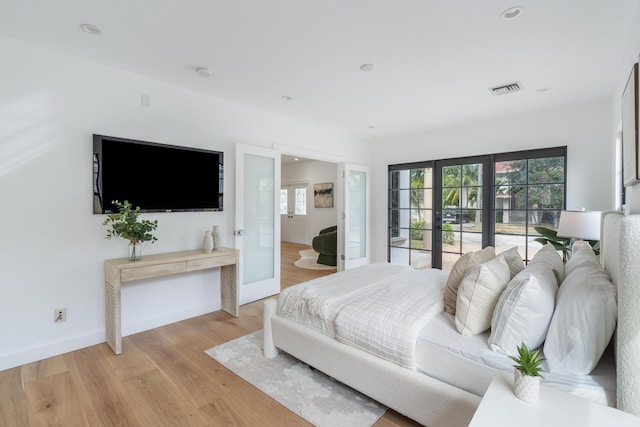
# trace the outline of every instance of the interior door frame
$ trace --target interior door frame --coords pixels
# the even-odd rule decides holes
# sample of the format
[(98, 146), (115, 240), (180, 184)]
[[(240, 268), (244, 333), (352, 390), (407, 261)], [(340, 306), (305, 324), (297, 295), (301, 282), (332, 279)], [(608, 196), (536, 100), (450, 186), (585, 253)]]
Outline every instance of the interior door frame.
[[(336, 175), (335, 182), (340, 183), (340, 165), (346, 163), (344, 157), (332, 154), (284, 144), (279, 144), (273, 143), (273, 149), (283, 154), (294, 156), (311, 160), (336, 164)], [(339, 208), (339, 204), (342, 198), (342, 190), (340, 185), (334, 185), (334, 199), (338, 208), (336, 211), (336, 224), (340, 224), (343, 221), (341, 211)], [(340, 238), (344, 239), (344, 229), (343, 232), (338, 234), (338, 248), (340, 251)], [(338, 253), (337, 271), (341, 271), (340, 268), (341, 264), (340, 259), (340, 254)], [(311, 192), (313, 183), (309, 182)]]
[[(287, 189), (287, 197), (288, 211), (286, 215), (280, 214), (282, 221), (282, 216), (286, 216), (289, 219), (301, 221), (304, 221), (305, 227), (303, 239), (293, 239), (296, 240), (303, 240), (305, 244), (311, 244), (312, 235), (311, 237), (312, 222), (309, 203), (314, 199), (309, 197), (311, 193), (310, 184), (308, 180), (303, 181), (299, 180), (298, 181), (286, 182), (281, 182), (280, 187), (282, 189)], [(291, 198), (289, 192), (298, 188), (301, 188), (306, 187), (306, 195), (307, 207), (305, 215), (297, 215), (295, 212), (295, 192), (293, 192), (293, 198)], [(289, 213), (289, 205), (293, 203), (293, 210)], [(284, 230), (281, 229), (281, 238)], [(303, 216), (306, 217), (303, 219), (298, 219)], [(293, 242), (297, 244), (301, 242)]]

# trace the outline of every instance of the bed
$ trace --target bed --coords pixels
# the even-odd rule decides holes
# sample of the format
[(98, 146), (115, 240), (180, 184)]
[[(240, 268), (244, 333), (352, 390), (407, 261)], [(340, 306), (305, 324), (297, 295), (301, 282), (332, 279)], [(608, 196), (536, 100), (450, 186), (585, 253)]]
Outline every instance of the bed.
[[(362, 315), (359, 307), (352, 308), (347, 301), (366, 300), (368, 305), (386, 305), (397, 296), (384, 291), (383, 281), (391, 281), (395, 290), (403, 286), (410, 287), (424, 278), (417, 271), (398, 266), (371, 264), (361, 272), (349, 270), (289, 288), (281, 293), (279, 300), (266, 300), (265, 305), (265, 357), (273, 356), (279, 349), (286, 352), (421, 424), (433, 426), (466, 426), (471, 419), (495, 371), (511, 369), (507, 357), (489, 349), (487, 332), (471, 335), (471, 339), (465, 341), (466, 354), (456, 349), (455, 342), (460, 336), (454, 316), (443, 311), (442, 299), (429, 302), (430, 311), (411, 314), (412, 328), (406, 335), (391, 328), (383, 339), (374, 337), (368, 340), (358, 322)], [(544, 381), (562, 389), (634, 414), (640, 415), (640, 374), (636, 368), (639, 360), (636, 349), (640, 348), (640, 315), (636, 309), (640, 293), (632, 284), (640, 282), (640, 215), (623, 216), (615, 211), (602, 214), (602, 230), (600, 262), (617, 288), (617, 327), (614, 337), (590, 375), (580, 375), (578, 381), (569, 381), (563, 371), (550, 373)], [(425, 273), (434, 288), (442, 289), (447, 281), (447, 274), (436, 269)], [(391, 309), (385, 320), (379, 323), (382, 331), (399, 315)], [(332, 288), (342, 290), (339, 298), (333, 296)], [(410, 311), (414, 301), (405, 301)], [(389, 347), (394, 349), (393, 355), (387, 355)], [(413, 347), (405, 348), (414, 339)], [(363, 282), (367, 291), (361, 292)]]

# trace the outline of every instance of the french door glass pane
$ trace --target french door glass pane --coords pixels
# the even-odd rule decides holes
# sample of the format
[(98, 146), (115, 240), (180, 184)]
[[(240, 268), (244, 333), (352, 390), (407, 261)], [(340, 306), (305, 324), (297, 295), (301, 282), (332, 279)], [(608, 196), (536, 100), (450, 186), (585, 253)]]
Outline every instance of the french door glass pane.
[(349, 259), (354, 260), (366, 257), (366, 208), (366, 173), (362, 171), (349, 170), (349, 189), (350, 193), (349, 206), (350, 211), (348, 228), (349, 254), (348, 252)]
[[(273, 159), (245, 153), (244, 168), (245, 173), (244, 188), (244, 225), (245, 233), (244, 242), (245, 260), (250, 260), (252, 267), (244, 270), (244, 286), (249, 284), (274, 277), (274, 236), (275, 192), (274, 184), (275, 164)], [(259, 213), (257, 217), (255, 213)]]
[(302, 187), (300, 188), (295, 188), (295, 215), (306, 215), (307, 211), (307, 187)]
[(528, 178), (529, 184), (546, 183), (564, 183), (564, 156), (559, 157), (552, 157), (532, 159), (529, 160), (529, 176)]
[(282, 215), (286, 215), (287, 213), (288, 201), (287, 196), (288, 198), (288, 190), (285, 188), (280, 190), (280, 203), (279, 201), (280, 208), (280, 214)]

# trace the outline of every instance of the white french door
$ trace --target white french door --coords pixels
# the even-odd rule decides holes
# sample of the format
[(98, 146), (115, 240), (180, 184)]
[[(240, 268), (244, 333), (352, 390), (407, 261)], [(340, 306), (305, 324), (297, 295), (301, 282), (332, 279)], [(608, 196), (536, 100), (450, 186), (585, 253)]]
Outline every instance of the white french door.
[(340, 165), (339, 175), (342, 180), (342, 196), (337, 199), (341, 202), (340, 210), (342, 219), (341, 224), (343, 232), (339, 234), (338, 246), (341, 250), (338, 261), (338, 272), (370, 263), (370, 234), (369, 230), (370, 218), (369, 212), (370, 208), (369, 172), (368, 167), (345, 163)]
[(281, 187), (280, 196), (281, 236), (282, 241), (304, 244), (311, 244), (310, 229), (310, 221), (308, 209), (308, 195), (309, 197), (308, 183), (283, 183)]
[(235, 244), (240, 254), (239, 282), (240, 286), (239, 299), (241, 305), (276, 294), (280, 292), (280, 218), (278, 201), (280, 193), (280, 152), (259, 147), (236, 144), (236, 217)]

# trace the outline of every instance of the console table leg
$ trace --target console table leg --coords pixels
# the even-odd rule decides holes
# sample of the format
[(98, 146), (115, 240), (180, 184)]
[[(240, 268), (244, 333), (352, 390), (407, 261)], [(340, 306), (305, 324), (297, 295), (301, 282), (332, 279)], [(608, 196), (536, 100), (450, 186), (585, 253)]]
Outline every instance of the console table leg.
[(239, 317), (239, 301), (236, 265), (221, 266), (220, 276), (221, 296), (221, 306), (222, 310), (236, 317)]
[(117, 356), (122, 352), (121, 339), (121, 299), (120, 286), (116, 286), (108, 282), (105, 282), (105, 340)]

